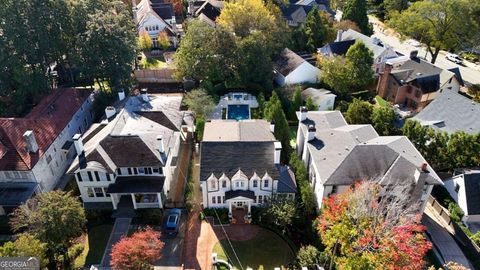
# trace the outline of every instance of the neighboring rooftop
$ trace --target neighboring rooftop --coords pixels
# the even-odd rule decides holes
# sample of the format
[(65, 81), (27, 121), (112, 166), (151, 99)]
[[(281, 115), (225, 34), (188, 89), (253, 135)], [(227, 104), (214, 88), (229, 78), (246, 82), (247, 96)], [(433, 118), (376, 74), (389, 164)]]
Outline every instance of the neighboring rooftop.
[(231, 142), (240, 141), (251, 142), (258, 141), (256, 142), (267, 141), (275, 141), (275, 138), (273, 134), (270, 130), (270, 123), (264, 120), (243, 120), (239, 121), (233, 120), (213, 120), (210, 122), (205, 123), (203, 141), (209, 141), (224, 142), (233, 141)]
[(162, 157), (156, 146), (157, 136), (161, 135), (166, 151), (175, 145), (175, 132), (179, 131), (182, 126), (193, 126), (193, 117), (190, 112), (180, 111), (181, 96), (148, 95), (148, 102), (144, 101), (141, 96), (129, 97), (114, 118), (99, 124), (93, 125), (82, 137), (85, 151), (84, 160), (77, 158), (70, 167), (69, 172), (73, 172), (80, 167), (95, 167), (102, 171), (113, 172), (119, 167), (161, 166)]
[(467, 201), (467, 209), (468, 215), (480, 215), (480, 170), (466, 170), (463, 174), (464, 179), (465, 183), (465, 197)]
[[(320, 175), (322, 184), (333, 185), (362, 179), (383, 178), (403, 179), (405, 181), (411, 181), (414, 175), (414, 171), (421, 167), (423, 163), (427, 163), (410, 141), (404, 136), (379, 136), (371, 125), (347, 125), (340, 111), (316, 111), (307, 113), (307, 119), (301, 122), (303, 133), (307, 135), (308, 125), (316, 125), (315, 138), (307, 144), (316, 167)], [(440, 179), (429, 165), (428, 168), (429, 174), (424, 179), (433, 184), (439, 183)]]
[(336, 97), (336, 95), (334, 94), (329, 90), (323, 88), (319, 89), (318, 89), (310, 87), (301, 92), (302, 99), (305, 100), (309, 97), (314, 101), (320, 102), (321, 101), (328, 97), (332, 96)]
[[(89, 97), (93, 91), (82, 89), (54, 89), (49, 95), (42, 99), (40, 103), (35, 106), (29, 114), (21, 118), (0, 118), (0, 170), (31, 170), (47, 150), (72, 119), (75, 114)], [(27, 145), (23, 135), (27, 130), (32, 130), (39, 148), (36, 153), (27, 152)]]
[(453, 133), (457, 131), (463, 131), (472, 134), (480, 133), (480, 104), (452, 90), (444, 89), (438, 92), (438, 96), (425, 108), (412, 119), (419, 121), (422, 125), (431, 127), (437, 130), (449, 133)]
[(306, 60), (294, 52), (287, 48), (285, 48), (282, 52), (280, 56), (275, 63), (274, 66), (275, 69), (284, 76), (286, 76), (306, 61)]

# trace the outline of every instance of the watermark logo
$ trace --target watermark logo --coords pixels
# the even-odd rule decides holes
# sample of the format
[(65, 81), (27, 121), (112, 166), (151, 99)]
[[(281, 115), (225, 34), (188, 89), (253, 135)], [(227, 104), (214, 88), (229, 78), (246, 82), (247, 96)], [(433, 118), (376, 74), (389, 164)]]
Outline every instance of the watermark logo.
[(39, 270), (40, 268), (40, 264), (38, 259), (34, 257), (0, 257), (0, 270)]

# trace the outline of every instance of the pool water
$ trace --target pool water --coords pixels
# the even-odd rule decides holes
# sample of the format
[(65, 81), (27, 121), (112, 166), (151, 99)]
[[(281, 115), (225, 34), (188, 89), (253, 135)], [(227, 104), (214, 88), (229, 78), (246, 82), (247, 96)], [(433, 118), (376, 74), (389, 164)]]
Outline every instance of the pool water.
[(245, 119), (249, 119), (250, 113), (249, 105), (228, 105), (227, 112), (227, 119), (241, 120)]

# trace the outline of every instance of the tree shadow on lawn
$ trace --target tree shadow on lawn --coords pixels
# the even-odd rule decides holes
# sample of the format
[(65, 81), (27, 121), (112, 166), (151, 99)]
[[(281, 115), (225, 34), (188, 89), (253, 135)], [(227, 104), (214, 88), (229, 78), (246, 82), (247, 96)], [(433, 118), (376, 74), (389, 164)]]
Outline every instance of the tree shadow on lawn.
[[(252, 239), (244, 241), (231, 241), (233, 249), (227, 239), (223, 239), (215, 245), (214, 250), (218, 255), (219, 258), (227, 260), (238, 269), (245, 269), (250, 266), (253, 269), (274, 269), (274, 267), (286, 266), (294, 260), (295, 255), (288, 244), (279, 236), (273, 232), (261, 228), (256, 237)], [(240, 262), (237, 260), (236, 253)]]

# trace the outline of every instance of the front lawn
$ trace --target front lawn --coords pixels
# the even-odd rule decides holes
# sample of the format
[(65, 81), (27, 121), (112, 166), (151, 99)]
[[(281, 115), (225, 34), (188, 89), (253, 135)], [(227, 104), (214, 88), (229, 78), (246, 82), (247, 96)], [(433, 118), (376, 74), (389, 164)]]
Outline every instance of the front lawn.
[(90, 268), (91, 264), (99, 264), (103, 256), (108, 240), (114, 224), (104, 224), (97, 226), (93, 227), (88, 230), (88, 238), (86, 238), (85, 245), (84, 249), (81, 255), (75, 259), (74, 264), (75, 268), (78, 269), (84, 267)]
[(235, 268), (240, 269), (250, 267), (255, 270), (260, 269), (272, 269), (291, 263), (295, 257), (294, 253), (285, 241), (275, 233), (265, 229), (261, 229), (256, 237), (253, 239), (245, 241), (230, 241), (243, 267), (241, 267), (234, 254), (228, 240), (224, 239), (217, 243), (212, 251), (218, 254), (218, 258), (223, 260), (230, 261)]

